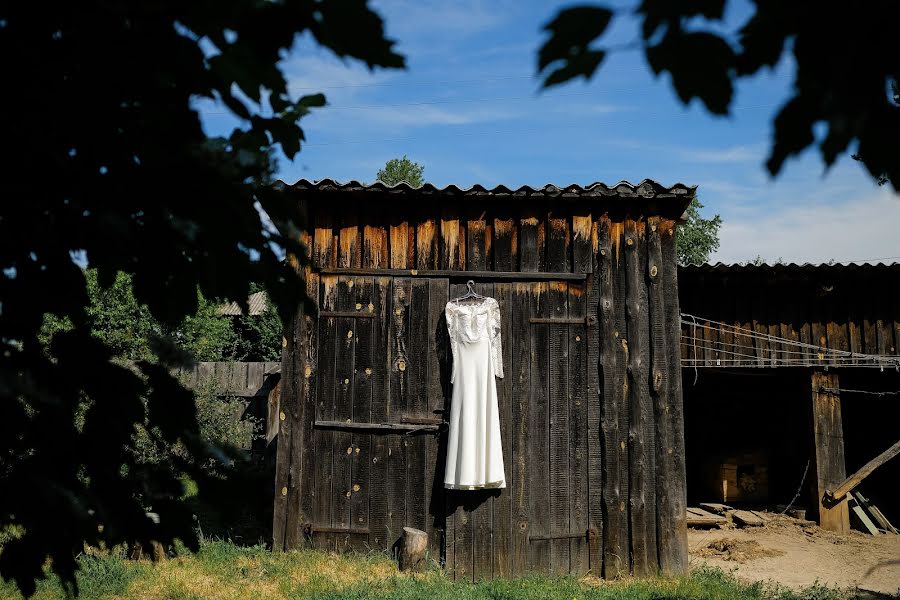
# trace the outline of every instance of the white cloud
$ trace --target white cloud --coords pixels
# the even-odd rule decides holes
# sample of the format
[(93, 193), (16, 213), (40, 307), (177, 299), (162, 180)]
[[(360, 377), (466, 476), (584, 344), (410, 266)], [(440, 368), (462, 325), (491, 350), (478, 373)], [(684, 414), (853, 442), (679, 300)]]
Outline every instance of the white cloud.
[(871, 191), (867, 190), (843, 201), (824, 203), (810, 190), (811, 197), (794, 199), (793, 203), (767, 204), (766, 211), (737, 220), (725, 219), (720, 232), (721, 247), (711, 260), (730, 263), (750, 260), (759, 255), (771, 262), (780, 258), (787, 262), (820, 263), (829, 261), (846, 262), (879, 259), (885, 262), (900, 261), (900, 239), (896, 234), (897, 223), (900, 223), (900, 197), (886, 187)]
[(692, 162), (711, 163), (741, 163), (750, 162), (759, 164), (763, 161), (765, 149), (763, 145), (739, 145), (718, 149), (700, 149), (682, 148), (676, 149), (676, 155), (681, 159)]

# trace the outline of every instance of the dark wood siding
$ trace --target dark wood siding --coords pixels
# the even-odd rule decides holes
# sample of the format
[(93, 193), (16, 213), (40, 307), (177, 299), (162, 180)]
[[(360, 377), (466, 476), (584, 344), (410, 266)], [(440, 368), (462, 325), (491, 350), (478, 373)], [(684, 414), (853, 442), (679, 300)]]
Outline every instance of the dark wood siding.
[[(303, 468), (298, 470), (299, 488), (309, 491), (300, 525), (307, 543), (324, 548), (392, 548), (405, 525), (428, 531), (430, 552), (454, 578), (472, 580), (518, 575), (531, 571), (599, 575), (677, 573), (686, 569), (686, 540), (679, 535), (685, 493), (679, 423), (672, 414), (680, 409), (680, 373), (668, 318), (678, 312), (673, 219), (645, 214), (639, 199), (632, 209), (605, 209), (602, 201), (567, 198), (448, 203), (434, 211), (403, 196), (386, 212), (368, 196), (333, 192), (310, 202), (308, 284), (317, 286), (318, 318), (305, 319), (309, 334), (295, 327), (284, 354), (292, 357), (302, 336), (316, 360), (297, 360), (291, 376), (309, 375), (303, 393), (310, 398), (296, 420), (307, 424)], [(497, 298), (501, 306), (504, 376), (497, 384), (507, 485), (503, 490), (452, 492), (443, 490), (444, 426), (450, 396), (448, 343), (443, 308), (448, 299), (464, 293), (466, 279), (475, 278), (480, 292)]]

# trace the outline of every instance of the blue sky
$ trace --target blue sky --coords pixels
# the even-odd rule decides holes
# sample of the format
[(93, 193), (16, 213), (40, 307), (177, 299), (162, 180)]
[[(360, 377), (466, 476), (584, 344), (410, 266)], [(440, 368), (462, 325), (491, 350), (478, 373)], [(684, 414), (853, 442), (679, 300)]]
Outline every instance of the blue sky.
[[(308, 142), (293, 162), (282, 158), (278, 175), (289, 184), (301, 178), (371, 181), (387, 160), (404, 154), (425, 165), (425, 179), (437, 185), (530, 185), (655, 180), (665, 185), (680, 182), (697, 186), (707, 214), (718, 213), (723, 217), (722, 247), (713, 259), (732, 263), (757, 257), (804, 262), (900, 259), (900, 243), (892, 235), (900, 216), (900, 199), (887, 187), (880, 188), (847, 156), (826, 173), (815, 150), (789, 162), (775, 181), (764, 170), (774, 111), (788, 98), (793, 68), (790, 60), (738, 87), (731, 117), (713, 118), (698, 103), (683, 107), (664, 78), (654, 78), (639, 50), (613, 52), (590, 82), (577, 81), (542, 93), (535, 75), (536, 53), (543, 40), (542, 27), (561, 5), (547, 2), (384, 0), (371, 3), (385, 20), (388, 34), (408, 60), (407, 71), (371, 71), (351, 61), (342, 61), (303, 38), (283, 64), (295, 95), (324, 92), (330, 104), (302, 121)], [(611, 41), (624, 46), (637, 39), (636, 21), (627, 17), (614, 20)], [(203, 120), (209, 133), (223, 132), (234, 123), (219, 109), (206, 107)], [(737, 4), (727, 16), (729, 22), (742, 22), (748, 8)]]

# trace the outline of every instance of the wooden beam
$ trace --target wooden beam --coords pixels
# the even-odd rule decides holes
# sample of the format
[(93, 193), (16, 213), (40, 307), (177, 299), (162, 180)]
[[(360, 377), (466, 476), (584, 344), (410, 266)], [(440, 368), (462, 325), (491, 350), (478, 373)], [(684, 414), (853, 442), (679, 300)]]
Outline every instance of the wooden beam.
[(397, 432), (416, 432), (420, 431), (435, 432), (440, 429), (440, 425), (428, 424), (404, 423), (378, 423), (316, 420), (314, 424), (316, 428), (344, 431), (374, 431)]
[(834, 488), (834, 490), (826, 489), (826, 495), (832, 500), (837, 501), (842, 499), (846, 494), (854, 489), (857, 485), (877, 468), (892, 458), (900, 454), (900, 441), (897, 441), (895, 444), (867, 463), (861, 468)]
[(436, 278), (487, 280), (544, 281), (584, 281), (588, 278), (586, 273), (556, 272), (536, 272), (502, 271), (438, 269), (421, 270), (415, 269), (381, 269), (324, 267), (316, 271), (323, 275), (377, 276)]
[(825, 389), (839, 389), (837, 374), (817, 371), (812, 373), (812, 407), (814, 442), (814, 455), (816, 471), (815, 489), (816, 495), (814, 500), (818, 507), (820, 526), (824, 529), (840, 533), (849, 533), (849, 509), (846, 501), (836, 503), (829, 500), (825, 491), (846, 479), (840, 396)]

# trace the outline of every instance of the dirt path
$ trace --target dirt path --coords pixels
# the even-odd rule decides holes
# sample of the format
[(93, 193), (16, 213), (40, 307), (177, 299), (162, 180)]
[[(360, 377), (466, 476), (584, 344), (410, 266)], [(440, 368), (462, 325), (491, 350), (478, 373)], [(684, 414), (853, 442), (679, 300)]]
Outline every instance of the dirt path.
[(839, 588), (855, 587), (880, 594), (900, 594), (900, 535), (886, 535), (872, 536), (856, 532), (843, 536), (824, 531), (813, 525), (800, 525), (798, 521), (785, 517), (776, 517), (772, 522), (761, 528), (733, 529), (690, 530), (688, 538), (692, 566), (706, 564), (734, 572), (740, 578), (748, 581), (769, 580), (794, 588), (811, 585), (817, 582)]

